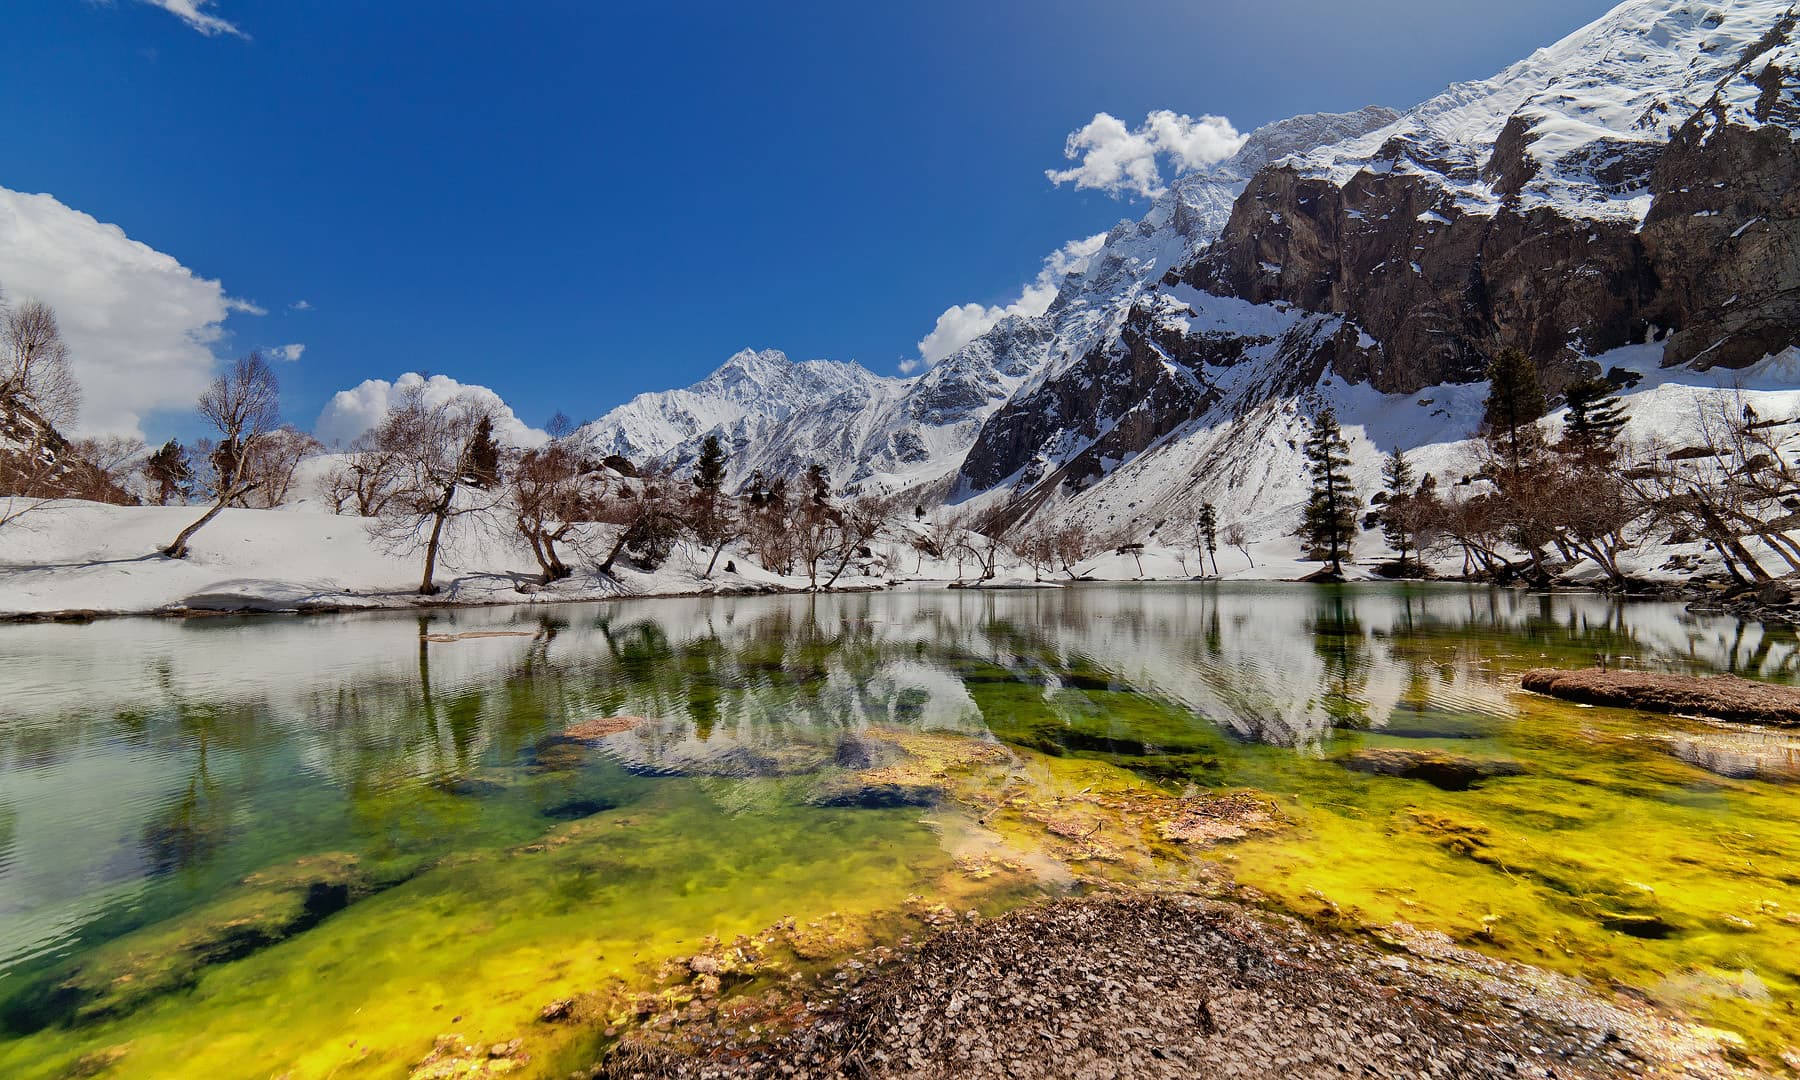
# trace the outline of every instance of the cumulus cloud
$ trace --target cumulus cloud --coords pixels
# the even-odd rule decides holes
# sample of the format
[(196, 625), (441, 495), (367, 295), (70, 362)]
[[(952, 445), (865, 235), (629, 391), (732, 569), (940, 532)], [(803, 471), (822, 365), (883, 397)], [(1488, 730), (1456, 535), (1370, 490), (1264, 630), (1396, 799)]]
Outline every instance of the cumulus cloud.
[(1224, 160), (1239, 151), (1246, 138), (1226, 118), (1206, 114), (1197, 119), (1167, 110), (1149, 112), (1143, 124), (1133, 130), (1108, 113), (1097, 113), (1088, 124), (1067, 136), (1064, 157), (1078, 164), (1066, 170), (1046, 170), (1046, 177), (1056, 184), (1073, 183), (1079, 189), (1092, 188), (1117, 196), (1125, 191), (1152, 198), (1164, 191), (1158, 156), (1167, 159), (1178, 174)]
[(0, 188), (0, 288), (9, 302), (38, 298), (54, 307), (70, 348), (72, 369), (83, 391), (82, 411), (74, 430), (85, 435), (142, 435), (142, 418), (159, 409), (189, 410), (214, 373), (215, 359), (210, 347), (221, 338), (223, 321), (240, 306), (226, 294), (220, 282), (199, 277), (173, 258), (127, 237), (123, 230), (68, 207), (48, 194), (24, 194)]
[(425, 376), (418, 373), (405, 373), (393, 382), (379, 379), (366, 380), (354, 388), (336, 393), (325, 406), (314, 426), (314, 435), (327, 445), (347, 445), (358, 436), (382, 423), (402, 391), (422, 386), (426, 404), (438, 404), (466, 393), (494, 407), (499, 415), (494, 428), (496, 441), (519, 448), (532, 448), (550, 441), (546, 432), (531, 427), (520, 420), (495, 391), (483, 386), (463, 383), (444, 375)]
[(932, 365), (951, 355), (1007, 316), (1035, 317), (1043, 314), (1054, 300), (1065, 276), (1085, 270), (1091, 258), (1104, 244), (1106, 233), (1101, 233), (1081, 240), (1072, 241), (1048, 256), (1034, 281), (1025, 287), (1017, 299), (1005, 305), (962, 304), (948, 308), (939, 316), (932, 331), (918, 342), (919, 358), (902, 361), (899, 368), (903, 374), (909, 374), (920, 367)]
[(287, 362), (299, 361), (305, 352), (306, 346), (300, 343), (294, 343), (275, 347), (266, 350), (269, 356), (274, 359)]
[(210, 13), (206, 10), (214, 6), (215, 0), (141, 0), (143, 2), (164, 10), (180, 19), (191, 28), (207, 36), (228, 35), (248, 39), (248, 35), (231, 22)]

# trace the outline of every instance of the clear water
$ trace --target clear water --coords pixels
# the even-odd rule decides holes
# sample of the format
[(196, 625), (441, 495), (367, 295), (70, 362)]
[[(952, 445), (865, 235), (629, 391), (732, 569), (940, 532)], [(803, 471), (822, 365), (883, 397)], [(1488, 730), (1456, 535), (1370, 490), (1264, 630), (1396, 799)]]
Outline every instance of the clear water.
[[(1218, 865), (1283, 909), (1351, 930), (1405, 920), (1486, 951), (1640, 991), (1703, 1022), (1738, 1031), (1765, 1061), (1800, 1039), (1800, 738), (1553, 702), (1517, 691), (1519, 670), (1595, 663), (1794, 680), (1800, 660), (1793, 634), (1659, 604), (1423, 586), (1174, 586), (687, 600), (297, 619), (138, 620), (0, 627), (0, 1076), (403, 1076), (445, 1031), (479, 1042), (526, 1037), (534, 1074), (559, 1075), (592, 1057), (604, 1032), (535, 1023), (544, 1003), (572, 994), (653, 987), (659, 962), (790, 918), (819, 925), (813, 959), (902, 932), (909, 902), (989, 910), (1089, 883), (1194, 877)], [(1133, 814), (1200, 788), (1265, 793), (1281, 826), (1209, 849), (1169, 842)], [(1516, 771), (1461, 786), (1346, 768), (1347, 756), (1394, 750), (1439, 752)], [(933, 800), (832, 799), (869, 767), (942, 788)], [(556, 737), (570, 724), (626, 714), (646, 722), (591, 747)]]

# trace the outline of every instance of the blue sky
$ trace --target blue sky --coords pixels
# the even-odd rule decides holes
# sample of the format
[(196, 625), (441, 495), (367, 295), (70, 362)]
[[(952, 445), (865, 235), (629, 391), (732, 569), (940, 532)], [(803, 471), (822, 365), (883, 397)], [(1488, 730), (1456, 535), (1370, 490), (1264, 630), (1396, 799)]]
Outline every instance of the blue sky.
[[(1067, 135), (1104, 110), (1134, 124), (1152, 109), (1227, 116), (1241, 131), (1298, 112), (1415, 103), (1453, 80), (1484, 77), (1606, 11), (1605, 0), (1408, 0), (1213, 2), (607, 5), (339, 0), (112, 0), (12, 0), (0, 39), (0, 188), (53, 194), (266, 309), (266, 316), (231, 318), (219, 353), (295, 341), (307, 350), (283, 371), (289, 418), (309, 424), (329, 394), (365, 379), (420, 369), (494, 387), (532, 424), (558, 409), (589, 419), (638, 392), (691, 383), (740, 347), (777, 347), (796, 357), (854, 359), (891, 375), (950, 304), (1008, 302), (1059, 245), (1142, 213), (1144, 201), (1050, 184)], [(204, 33), (165, 6), (225, 20), (246, 34)]]

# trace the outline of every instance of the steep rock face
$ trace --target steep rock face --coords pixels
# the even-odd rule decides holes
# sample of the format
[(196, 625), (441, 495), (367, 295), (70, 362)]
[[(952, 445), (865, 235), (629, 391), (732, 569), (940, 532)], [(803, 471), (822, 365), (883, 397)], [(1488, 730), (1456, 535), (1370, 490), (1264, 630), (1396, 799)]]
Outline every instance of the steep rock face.
[(1662, 288), (1655, 317), (1676, 330), (1665, 351), (1665, 364), (1740, 368), (1800, 341), (1800, 141), (1800, 48), (1794, 41), (1796, 17), (1790, 12), (1756, 45), (1708, 103), (1678, 131), (1653, 172), (1654, 203), (1644, 223), (1642, 239)]
[(1525, 347), (1551, 374), (1551, 383), (1579, 367), (1582, 357), (1643, 338), (1648, 326), (1644, 311), (1655, 294), (1657, 281), (1635, 230), (1623, 221), (1572, 219), (1545, 205), (1527, 209), (1507, 205), (1494, 214), (1464, 213), (1440, 187), (1421, 176), (1374, 170), (1356, 173), (1342, 188), (1328, 179), (1301, 176), (1294, 168), (1270, 168), (1253, 180), (1219, 242), (1178, 277), (1194, 287), (1259, 303), (1287, 302), (1314, 311), (1342, 314), (1376, 344), (1327, 356), (1327, 367), (1350, 381), (1367, 382), (1383, 393), (1409, 393), (1440, 383), (1479, 380), (1490, 356), (1508, 343)]
[(18, 496), (34, 499), (55, 498), (77, 498), (131, 505), (137, 500), (87, 459), (55, 426), (22, 401), (10, 395), (0, 395), (0, 499)]
[[(1588, 27), (1486, 81), (1453, 87), (1377, 131), (1267, 162), (1248, 180), (1213, 242), (1169, 270), (1159, 286), (1327, 319), (1277, 350), (1259, 350), (1260, 363), (1281, 365), (1260, 380), (1291, 395), (1332, 377), (1393, 396), (1479, 380), (1496, 351), (1517, 344), (1537, 360), (1553, 393), (1603, 352), (1675, 331), (1667, 355), (1669, 363), (1746, 365), (1797, 340), (1796, 158), (1793, 11), (1781, 0), (1745, 0), (1707, 5), (1671, 0), (1631, 0)], [(956, 491), (967, 496), (1005, 484), (1023, 502), (1045, 501), (1030, 488), (1047, 476), (1086, 477), (1140, 456), (1215, 405), (1205, 394), (1170, 395), (1171, 371), (1198, 353), (1159, 334), (1154, 295), (1144, 295), (1110, 334), (994, 414), (965, 461)], [(1221, 348), (1210, 342), (1192, 376), (1203, 383)], [(1174, 410), (1151, 424), (1137, 416), (1152, 401)], [(1224, 423), (1261, 403), (1239, 396)], [(1255, 332), (1224, 325), (1220, 334)]]

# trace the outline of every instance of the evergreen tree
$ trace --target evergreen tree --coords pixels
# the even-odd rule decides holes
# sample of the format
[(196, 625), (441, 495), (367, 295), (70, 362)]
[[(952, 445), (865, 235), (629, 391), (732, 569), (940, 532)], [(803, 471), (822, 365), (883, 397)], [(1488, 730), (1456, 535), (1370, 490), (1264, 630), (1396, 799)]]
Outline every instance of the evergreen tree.
[(709, 434), (703, 442), (698, 460), (694, 477), (694, 484), (703, 492), (716, 493), (721, 490), (725, 479), (728, 457), (720, 441), (716, 435)]
[(1507, 347), (1495, 357), (1488, 369), (1490, 391), (1486, 400), (1483, 426), (1488, 436), (1505, 454), (1513, 469), (1518, 469), (1530, 449), (1537, 422), (1546, 413), (1546, 400), (1539, 382), (1536, 364), (1518, 347)]
[(809, 465), (805, 475), (807, 496), (815, 506), (824, 506), (829, 503), (830, 487), (829, 478), (823, 466), (816, 462)]
[(490, 417), (484, 414), (480, 419), (468, 450), (467, 462), (468, 468), (466, 480), (475, 487), (484, 489), (491, 488), (498, 483), (500, 468), (500, 450), (493, 436), (493, 425)]
[(691, 520), (693, 531), (702, 543), (714, 549), (702, 578), (709, 578), (724, 547), (737, 532), (737, 521), (729, 502), (724, 496), (723, 489), (729, 459), (717, 435), (709, 434), (703, 441), (693, 480), (695, 490)]
[(171, 439), (148, 458), (143, 467), (144, 476), (156, 490), (158, 505), (167, 505), (172, 497), (178, 497), (184, 503), (192, 491), (193, 471), (189, 453), (178, 441)]
[[(1197, 525), (1203, 556), (1210, 555), (1212, 560), (1214, 575), (1218, 576), (1219, 572), (1216, 561), (1217, 539), (1217, 516), (1215, 508), (1212, 503), (1206, 503), (1201, 508)], [(1202, 569), (1204, 573), (1204, 563)]]
[(1388, 497), (1381, 513), (1383, 533), (1389, 545), (1397, 554), (1400, 567), (1404, 569), (1412, 540), (1411, 515), (1414, 487), (1413, 469), (1402, 448), (1396, 447), (1384, 461), (1383, 470), (1384, 489)]
[(1343, 437), (1334, 410), (1327, 407), (1314, 419), (1304, 449), (1312, 482), (1312, 491), (1305, 507), (1301, 532), (1316, 558), (1329, 563), (1333, 574), (1341, 574), (1343, 560), (1350, 554), (1357, 529), (1357, 516), (1360, 506), (1348, 476), (1350, 462), (1347, 443)]
[(1565, 442), (1577, 450), (1610, 451), (1625, 423), (1621, 405), (1610, 383), (1599, 377), (1585, 377), (1571, 383), (1565, 390), (1567, 410), (1565, 429)]

